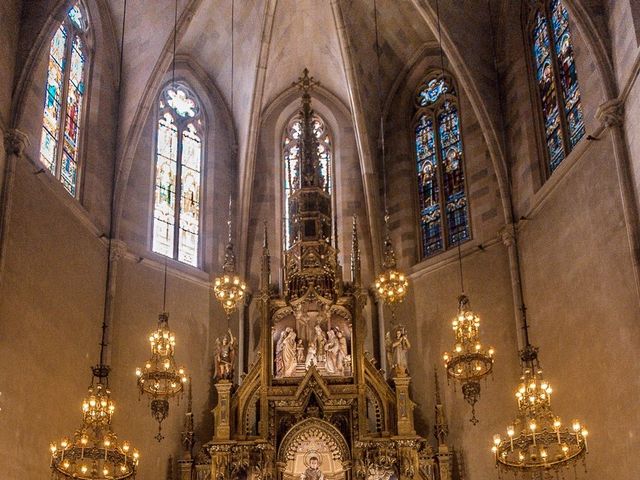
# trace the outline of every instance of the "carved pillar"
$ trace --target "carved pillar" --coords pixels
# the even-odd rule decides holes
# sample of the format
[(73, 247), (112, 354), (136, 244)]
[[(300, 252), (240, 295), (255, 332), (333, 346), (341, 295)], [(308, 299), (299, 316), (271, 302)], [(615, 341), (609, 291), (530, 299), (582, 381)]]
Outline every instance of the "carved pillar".
[(11, 205), (12, 196), (11, 194), (16, 163), (18, 158), (23, 157), (25, 148), (30, 144), (29, 137), (24, 133), (16, 129), (12, 129), (5, 132), (3, 139), (4, 141), (4, 149), (6, 156), (0, 195), (0, 282), (2, 278), (4, 263), (6, 240), (6, 234)]
[(409, 376), (395, 376), (393, 380), (395, 386), (396, 402), (396, 411), (397, 433), (398, 436), (415, 436), (416, 434), (414, 427), (414, 417), (413, 412), (415, 404), (411, 399), (409, 395), (409, 387), (411, 379)]
[(640, 224), (638, 209), (638, 200), (632, 179), (632, 170), (630, 164), (630, 155), (628, 149), (628, 145), (623, 127), (624, 107), (622, 100), (614, 99), (603, 103), (596, 109), (596, 117), (601, 123), (603, 128), (610, 132), (613, 146), (613, 153), (621, 194), (622, 207), (628, 242), (631, 253), (637, 298), (640, 303), (640, 236), (639, 232)]
[(225, 480), (229, 479), (229, 468), (231, 457), (231, 445), (213, 445), (210, 450), (212, 463), (211, 466), (211, 475), (210, 480)]
[(221, 380), (215, 384), (218, 396), (218, 401), (216, 406), (214, 409), (215, 428), (214, 439), (218, 441), (230, 440), (231, 426), (230, 417), (231, 395), (232, 383), (227, 380)]

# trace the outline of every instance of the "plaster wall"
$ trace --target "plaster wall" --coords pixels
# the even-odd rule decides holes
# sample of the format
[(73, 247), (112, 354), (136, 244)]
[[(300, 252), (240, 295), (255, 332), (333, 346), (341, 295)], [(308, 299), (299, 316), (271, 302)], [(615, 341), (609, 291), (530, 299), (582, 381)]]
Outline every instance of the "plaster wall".
[(409, 356), (410, 373), (412, 377), (412, 398), (416, 403), (416, 430), (431, 440), (435, 417), (435, 399), (434, 368), (438, 373), (440, 390), (450, 428), (448, 444), (455, 449), (455, 468), (460, 478), (471, 480), (483, 480), (495, 477), (495, 469), (490, 450), (493, 433), (503, 431), (517, 410), (512, 393), (520, 374), (517, 361), (516, 332), (506, 246), (495, 242), (484, 251), (463, 249), (463, 266), (465, 274), (465, 291), (469, 296), (473, 310), (481, 318), (481, 339), (484, 345), (492, 345), (497, 352), (493, 376), (481, 383), (481, 398), (475, 409), (480, 423), (474, 427), (470, 422), (471, 408), (464, 400), (459, 387), (447, 383), (441, 355), (446, 351), (451, 352), (454, 342), (451, 321), (457, 312), (457, 299), (460, 294), (458, 262), (448, 262), (436, 269), (412, 274), (411, 295), (407, 303), (399, 308), (398, 318), (406, 317), (412, 346)]
[[(501, 57), (507, 149), (513, 182), (516, 218), (526, 218), (519, 222), (524, 291), (533, 343), (541, 348), (540, 357), (547, 378), (555, 388), (554, 410), (565, 422), (578, 417), (587, 424), (591, 432), (603, 432), (590, 440), (587, 479), (603, 477), (632, 478), (637, 467), (629, 453), (638, 447), (635, 443), (638, 416), (634, 408), (622, 399), (629, 395), (635, 397), (640, 390), (634, 367), (634, 347), (637, 343), (639, 329), (629, 318), (638, 318), (639, 312), (630, 251), (622, 209), (622, 193), (616, 169), (612, 136), (608, 129), (593, 142), (586, 137), (601, 126), (595, 117), (596, 108), (607, 99), (602, 78), (593, 53), (572, 15), (571, 29), (586, 126), (586, 135), (547, 180), (539, 163), (545, 154), (537, 122), (537, 91), (528, 82), (527, 56), (522, 54), (523, 39), (514, 31), (507, 35)], [(629, 374), (624, 382), (612, 381), (611, 367), (617, 364), (624, 365)], [(628, 461), (611, 462), (614, 451)], [(613, 38), (614, 58), (618, 39)], [(514, 388), (511, 383), (502, 388)]]
[[(80, 403), (91, 380), (89, 367), (97, 363), (104, 296), (106, 261), (106, 246), (98, 239), (97, 232), (70, 211), (69, 204), (72, 200), (57, 190), (56, 180), (34, 174), (37, 169), (25, 158), (17, 160), (5, 235), (5, 256), (0, 294), (0, 361), (3, 367), (0, 427), (0, 447), (5, 452), (3, 460), (3, 479), (12, 480), (49, 477), (48, 444), (72, 433), (81, 423)], [(116, 417), (115, 427), (125, 436), (129, 435), (125, 419)]]

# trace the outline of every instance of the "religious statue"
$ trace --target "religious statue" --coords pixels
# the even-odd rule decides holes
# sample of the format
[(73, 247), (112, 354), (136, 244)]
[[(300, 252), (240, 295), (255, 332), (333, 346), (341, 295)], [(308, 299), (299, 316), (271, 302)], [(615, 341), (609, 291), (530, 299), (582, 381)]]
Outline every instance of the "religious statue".
[(304, 363), (305, 361), (304, 347), (304, 343), (302, 339), (299, 339), (297, 345), (296, 349), (297, 351), (297, 363)]
[(232, 380), (233, 378), (235, 356), (236, 354), (236, 340), (232, 334), (231, 329), (228, 329), (228, 334), (226, 334), (221, 338), (219, 336), (216, 340), (215, 361), (216, 365), (214, 378), (216, 381), (223, 380)]
[(300, 480), (325, 480), (325, 477), (319, 467), (320, 464), (319, 457), (315, 455), (311, 455), (308, 461), (308, 465), (304, 473), (301, 473)]
[(308, 370), (311, 366), (315, 366), (318, 362), (316, 345), (315, 343), (311, 343), (308, 348), (306, 357), (305, 362), (305, 368)]
[(294, 375), (297, 365), (297, 351), (296, 332), (288, 327), (289, 331), (283, 339), (281, 353), (283, 368), (282, 376), (289, 377)]
[(327, 336), (319, 324), (316, 324), (314, 328), (315, 332), (315, 336), (313, 341), (315, 348), (316, 353), (323, 357), (325, 350), (325, 345), (327, 340)]
[(335, 327), (335, 333), (337, 341), (338, 347), (338, 353), (336, 365), (339, 374), (344, 374), (345, 361), (348, 355), (347, 342), (346, 338), (341, 330), (337, 327)]
[(338, 369), (338, 354), (340, 347), (334, 331), (335, 330), (331, 329), (327, 332), (328, 337), (325, 346), (325, 358), (326, 356), (325, 366), (327, 373), (332, 374), (336, 374)]
[(406, 375), (408, 368), (407, 353), (411, 346), (404, 327), (398, 327), (395, 332), (395, 339), (393, 339), (390, 332), (387, 332), (385, 339), (385, 344), (386, 356), (389, 370), (395, 370), (395, 375)]

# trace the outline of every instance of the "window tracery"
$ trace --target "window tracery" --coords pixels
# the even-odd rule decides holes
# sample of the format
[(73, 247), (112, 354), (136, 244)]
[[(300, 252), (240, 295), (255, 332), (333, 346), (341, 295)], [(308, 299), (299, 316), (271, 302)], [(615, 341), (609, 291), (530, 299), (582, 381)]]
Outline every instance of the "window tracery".
[(414, 131), (418, 184), (418, 194), (421, 240), (421, 251), (423, 259), (470, 239), (469, 215), (465, 182), (464, 155), (461, 135), (457, 93), (452, 79), (439, 73), (433, 73), (421, 83), (415, 97), (416, 111), (414, 119)]
[[(283, 208), (284, 228), (284, 249), (289, 248), (293, 242), (291, 235), (290, 219), (288, 205), (291, 192), (300, 187), (300, 180), (298, 176), (300, 158), (301, 152), (302, 116), (299, 112), (288, 122), (283, 136), (284, 190)], [(331, 194), (333, 189), (332, 158), (332, 138), (324, 119), (315, 113), (312, 120), (313, 133), (318, 140), (317, 149), (322, 174), (325, 184), (325, 190)]]
[(199, 256), (201, 178), (202, 165), (204, 124), (199, 103), (190, 89), (183, 83), (175, 83), (165, 88), (159, 97), (156, 137), (153, 234), (152, 247), (153, 251), (193, 266), (198, 266)]
[(540, 101), (544, 128), (544, 136), (548, 156), (547, 167), (549, 175), (555, 170), (585, 134), (585, 128), (580, 93), (569, 26), (569, 15), (561, 0), (546, 1), (537, 3), (536, 8), (531, 10), (529, 28), (535, 80)]
[(53, 36), (50, 44), (43, 116), (43, 122), (40, 149), (40, 161), (52, 175), (58, 178), (69, 194), (75, 197), (78, 192), (79, 144), (82, 121), (83, 106), (86, 87), (87, 55), (87, 44), (86, 35), (89, 28), (86, 15), (80, 5), (76, 4), (69, 9), (65, 18)]

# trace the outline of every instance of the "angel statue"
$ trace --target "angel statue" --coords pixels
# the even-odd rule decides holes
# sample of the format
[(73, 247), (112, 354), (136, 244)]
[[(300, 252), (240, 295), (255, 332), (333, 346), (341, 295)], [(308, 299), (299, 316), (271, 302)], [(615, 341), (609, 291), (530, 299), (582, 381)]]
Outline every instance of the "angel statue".
[(234, 364), (236, 353), (236, 340), (233, 335), (231, 329), (228, 329), (228, 333), (223, 336), (221, 340), (220, 336), (216, 339), (215, 360), (215, 375), (214, 380), (233, 380)]

